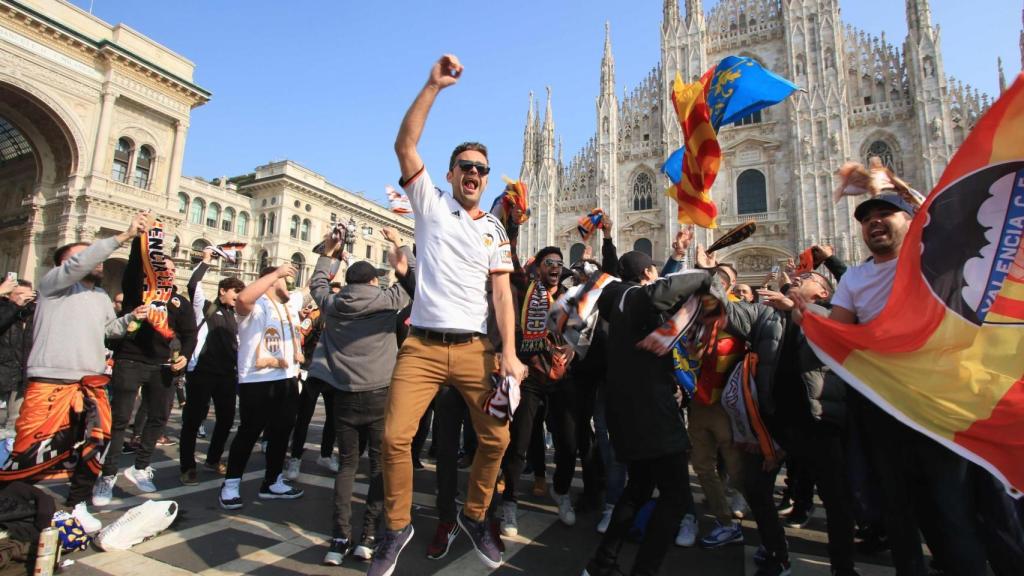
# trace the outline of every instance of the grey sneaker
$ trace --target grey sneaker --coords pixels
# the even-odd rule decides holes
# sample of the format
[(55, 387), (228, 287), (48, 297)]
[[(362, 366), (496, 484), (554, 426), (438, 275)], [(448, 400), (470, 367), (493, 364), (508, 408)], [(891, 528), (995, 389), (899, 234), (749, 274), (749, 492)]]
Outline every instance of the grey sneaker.
[(145, 493), (150, 493), (158, 491), (153, 482), (154, 472), (152, 467), (148, 466), (144, 469), (138, 469), (133, 466), (128, 468), (124, 472), (124, 477), (131, 482), (141, 491)]
[(469, 537), (480, 560), (492, 570), (502, 566), (502, 555), (498, 545), (495, 541), (487, 520), (481, 521), (473, 521), (466, 516), (461, 510), (457, 516), (458, 524)]
[(92, 502), (93, 506), (104, 506), (110, 504), (112, 497), (112, 491), (116, 482), (117, 474), (107, 476), (102, 476), (98, 477), (93, 489)]
[(414, 534), (414, 527), (410, 524), (398, 531), (386, 530), (383, 538), (376, 550), (372, 561), (367, 572), (367, 576), (391, 576), (397, 565), (398, 558), (404, 548), (411, 540)]

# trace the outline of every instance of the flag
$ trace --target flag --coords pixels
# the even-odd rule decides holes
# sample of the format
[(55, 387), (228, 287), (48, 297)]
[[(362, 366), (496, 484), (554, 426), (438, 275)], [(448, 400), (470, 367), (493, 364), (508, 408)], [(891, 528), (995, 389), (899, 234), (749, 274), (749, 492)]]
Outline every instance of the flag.
[(803, 329), (819, 357), (858, 390), (896, 418), (991, 472), (1017, 498), (1024, 486), (1024, 253), (1021, 248), (1024, 231), (1024, 138), (1024, 74), (985, 113), (950, 162), (937, 185), (914, 217), (903, 243), (891, 295), (881, 314), (866, 324), (848, 325), (806, 314)]
[(587, 242), (596, 230), (600, 228), (603, 224), (603, 210), (599, 208), (595, 208), (588, 214), (579, 219), (577, 229), (582, 238), (583, 242)]
[[(489, 212), (497, 217), (508, 232), (527, 221), (530, 215), (530, 211), (528, 207), (527, 190), (525, 182), (521, 181), (514, 181), (503, 175), (506, 186), (504, 190), (494, 201)], [(515, 218), (513, 217), (514, 209), (518, 209), (518, 213)]]
[(385, 188), (391, 211), (397, 214), (412, 214), (412, 208), (408, 197), (405, 195), (398, 192), (391, 186), (387, 185)]
[(662, 172), (673, 182), (666, 194), (677, 200), (679, 222), (685, 224), (692, 223), (707, 228), (716, 228), (717, 208), (709, 195), (721, 162), (721, 151), (717, 141), (717, 133), (722, 125), (732, 123), (783, 100), (798, 88), (793, 83), (763, 68), (752, 58), (729, 56), (706, 72), (700, 80), (689, 84), (684, 83), (677, 72), (671, 95), (671, 100), (682, 128), (685, 145), (671, 154), (662, 167)]

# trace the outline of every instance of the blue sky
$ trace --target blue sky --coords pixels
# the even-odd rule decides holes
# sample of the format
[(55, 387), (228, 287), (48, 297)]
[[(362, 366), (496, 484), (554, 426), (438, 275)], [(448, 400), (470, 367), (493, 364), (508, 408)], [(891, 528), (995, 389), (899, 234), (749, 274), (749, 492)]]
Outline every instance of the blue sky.
[[(429, 168), (440, 182), (451, 149), (461, 140), (478, 140), (488, 144), (494, 174), (485, 198), (490, 199), (501, 190), (500, 175), (518, 176), (522, 155), (522, 134), (530, 90), (542, 98), (546, 84), (552, 86), (554, 119), (568, 160), (593, 134), (605, 22), (610, 20), (619, 94), (637, 84), (658, 62), (662, 2), (609, 0), (523, 0), (512, 2), (394, 0), (376, 2), (345, 0), (177, 0), (170, 2), (140, 2), (136, 0), (93, 0), (93, 13), (109, 23), (123, 22), (196, 63), (196, 82), (213, 93), (211, 102), (193, 111), (183, 173), (209, 178), (246, 173), (269, 161), (290, 158), (320, 173), (338, 185), (383, 201), (383, 186), (398, 179), (392, 144), (403, 113), (425, 80), (431, 63), (445, 51), (458, 55), (466, 67), (462, 82), (440, 95), (419, 148)], [(933, 23), (941, 26), (944, 71), (992, 95), (998, 94), (996, 58), (1002, 56), (1009, 82), (1020, 69), (1021, 0), (975, 0), (967, 11), (962, 0), (931, 0)], [(841, 2), (843, 21), (901, 44), (906, 34), (904, 3), (897, 0), (848, 0)], [(73, 0), (87, 10), (91, 0)], [(705, 0), (706, 11), (718, 2)]]

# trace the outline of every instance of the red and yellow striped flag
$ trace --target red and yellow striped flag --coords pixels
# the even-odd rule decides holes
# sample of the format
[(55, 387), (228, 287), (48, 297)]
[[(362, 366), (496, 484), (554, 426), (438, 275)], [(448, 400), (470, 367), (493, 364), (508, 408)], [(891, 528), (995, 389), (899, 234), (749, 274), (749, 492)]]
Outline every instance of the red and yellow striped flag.
[(803, 329), (819, 356), (850, 384), (895, 417), (990, 471), (1018, 498), (1024, 488), (1024, 252), (1021, 248), (1024, 235), (1024, 98), (1024, 74), (993, 105), (969, 135), (918, 212), (903, 243), (891, 295), (882, 314), (864, 325), (844, 325), (810, 314), (806, 314)]
[(701, 80), (686, 85), (678, 73), (675, 78), (671, 99), (678, 118), (681, 124), (685, 142), (684, 147), (667, 162), (682, 161), (682, 177), (668, 189), (667, 195), (677, 200), (679, 222), (685, 224), (691, 223), (706, 228), (717, 228), (717, 207), (711, 199), (710, 192), (721, 163), (721, 152), (717, 139), (717, 133), (711, 122), (711, 111), (707, 99), (711, 77), (715, 70), (714, 66), (705, 73)]

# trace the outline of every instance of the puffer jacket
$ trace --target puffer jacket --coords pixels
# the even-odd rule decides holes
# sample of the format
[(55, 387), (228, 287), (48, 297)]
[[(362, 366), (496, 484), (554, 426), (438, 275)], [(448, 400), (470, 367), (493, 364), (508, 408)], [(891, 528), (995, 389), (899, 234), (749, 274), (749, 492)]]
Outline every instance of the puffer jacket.
[(847, 384), (825, 364), (820, 360), (801, 333), (801, 340), (798, 359), (800, 371), (800, 379), (806, 391), (811, 416), (814, 420), (827, 422), (841, 426), (845, 426), (847, 417)]
[(758, 303), (738, 302), (729, 301), (726, 306), (727, 323), (726, 330), (741, 340), (747, 343), (748, 349), (758, 355), (758, 362), (755, 379), (759, 410), (770, 429), (774, 429), (772, 421), (776, 411), (774, 390), (775, 386), (775, 376), (784, 332), (783, 317), (773, 308)]
[(7, 393), (14, 391), (24, 391), (27, 361), (32, 345), (35, 303), (22, 307), (16, 305), (8, 300), (1, 300), (0, 305), (0, 392)]

